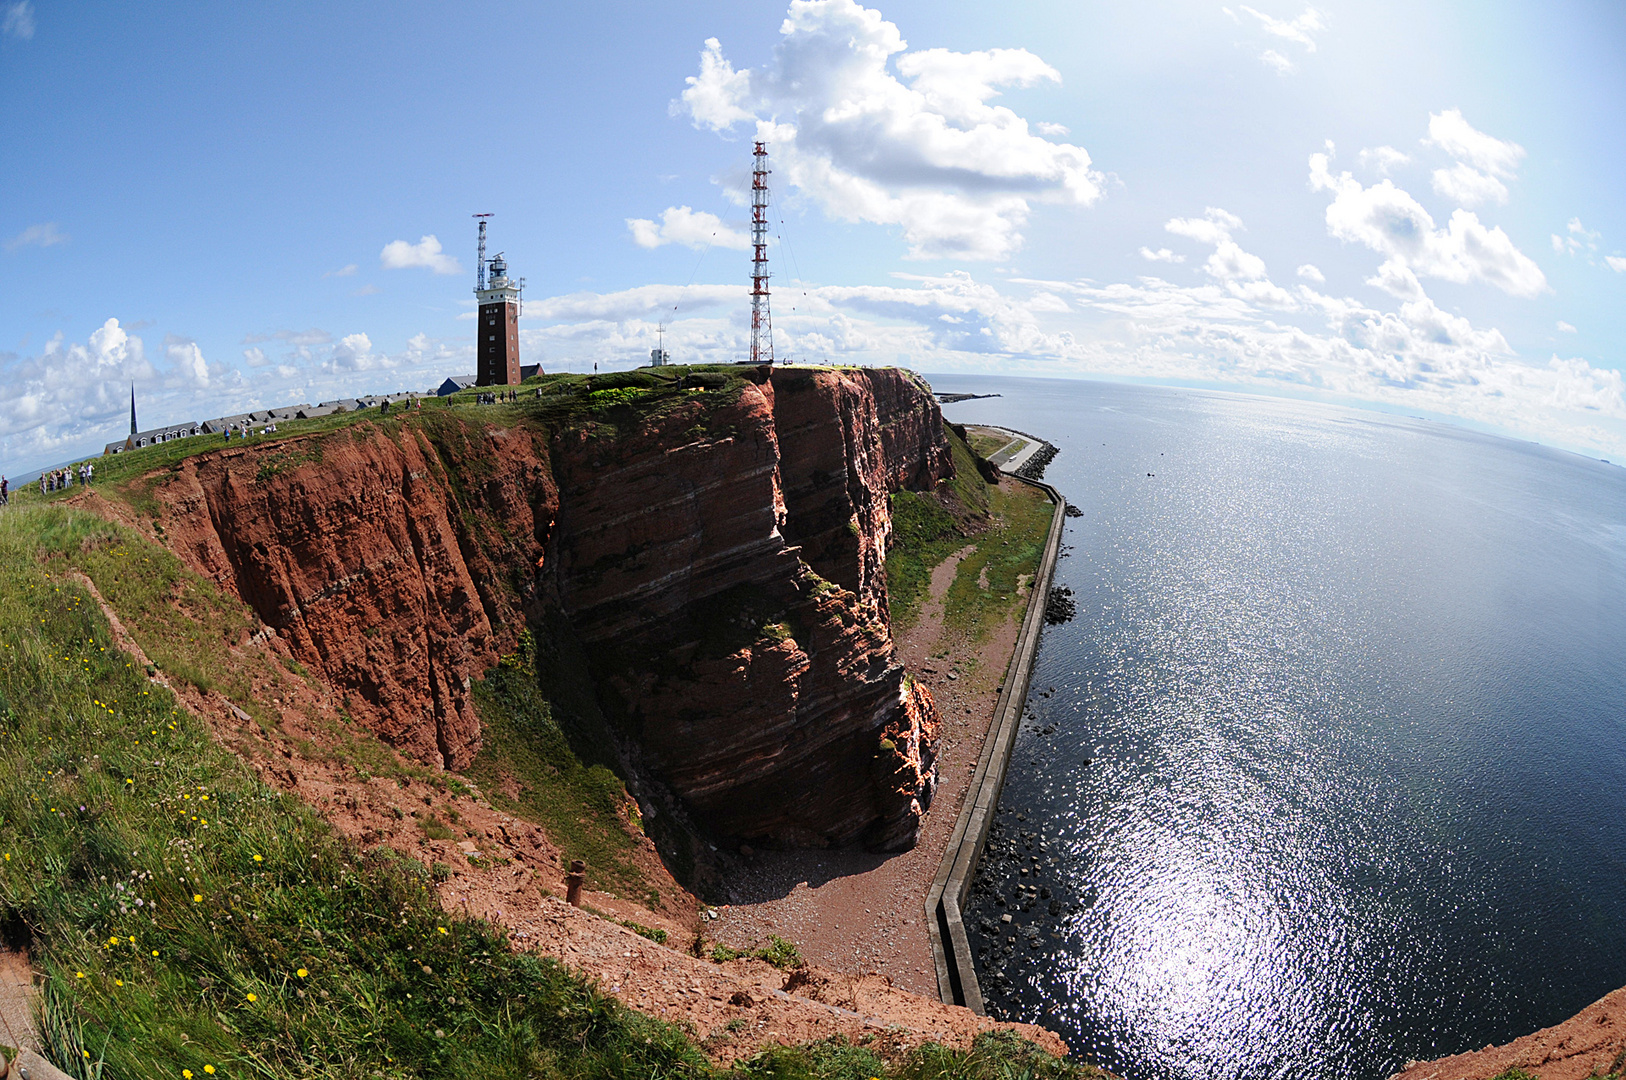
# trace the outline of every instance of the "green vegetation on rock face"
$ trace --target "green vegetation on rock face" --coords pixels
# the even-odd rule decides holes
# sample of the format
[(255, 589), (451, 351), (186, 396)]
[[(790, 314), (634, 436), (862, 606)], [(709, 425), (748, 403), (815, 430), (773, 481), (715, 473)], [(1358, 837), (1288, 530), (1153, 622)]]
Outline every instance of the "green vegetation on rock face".
[[(632, 803), (620, 778), (602, 761), (585, 765), (556, 717), (556, 706), (543, 689), (544, 681), (564, 703), (564, 711), (591, 712), (591, 718), (578, 718), (578, 730), (594, 719), (602, 726), (586, 675), (585, 660), (577, 664), (550, 664), (537, 656), (536, 638), (527, 630), (521, 634), (519, 651), (488, 672), (475, 688), (475, 701), (482, 723), (482, 748), (469, 772), (495, 807), (540, 824), (566, 860), (583, 859), (588, 864), (589, 886), (627, 898), (645, 900), (651, 887), (631, 856), (637, 845), (627, 811)], [(572, 671), (581, 682), (572, 701), (567, 677)]]
[[(969, 535), (981, 528), (987, 513), (992, 489), (980, 475), (968, 447), (952, 428), (944, 427), (951, 446), (955, 475), (939, 489), (942, 495), (900, 491), (891, 496), (892, 533), (886, 559), (891, 622), (895, 632), (900, 632), (912, 624), (929, 592), (931, 571), (947, 557), (967, 545)], [(945, 508), (945, 501), (959, 510), (958, 517)]]

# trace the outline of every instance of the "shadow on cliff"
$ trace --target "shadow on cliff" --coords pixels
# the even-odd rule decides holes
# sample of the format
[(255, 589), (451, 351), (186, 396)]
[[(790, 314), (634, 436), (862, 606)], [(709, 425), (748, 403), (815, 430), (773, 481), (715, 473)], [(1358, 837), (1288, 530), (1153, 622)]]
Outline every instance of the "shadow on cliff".
[[(956, 472), (948, 435), (929, 386), (899, 369), (648, 368), (599, 376), (541, 376), (511, 406), (483, 407), (461, 399), (419, 410), (331, 419), (268, 440), (204, 449), (133, 479), (127, 494), (141, 524), (190, 564), (242, 598), (296, 658), (333, 688), (348, 714), (406, 753), (447, 769), (473, 769), (483, 754), (533, 742), (530, 767), (578, 795), (554, 807), (555, 829), (604, 813), (611, 769), (630, 793), (614, 816), (651, 837), (676, 878), (707, 895), (740, 872), (732, 854), (742, 844), (766, 848), (907, 850), (935, 788), (935, 711), (929, 693), (906, 678), (890, 637), (886, 567), (893, 492), (932, 491)], [(535, 710), (487, 733), (475, 687), (515, 654), (523, 631), (534, 639)]]

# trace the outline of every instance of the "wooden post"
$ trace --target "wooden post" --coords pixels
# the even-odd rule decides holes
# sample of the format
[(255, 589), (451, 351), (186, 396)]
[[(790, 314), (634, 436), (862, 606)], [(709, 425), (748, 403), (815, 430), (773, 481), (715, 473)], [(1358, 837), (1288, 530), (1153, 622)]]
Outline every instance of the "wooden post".
[(581, 907), (581, 891), (585, 878), (585, 860), (576, 859), (571, 861), (570, 870), (566, 877), (567, 887), (567, 901), (571, 906)]

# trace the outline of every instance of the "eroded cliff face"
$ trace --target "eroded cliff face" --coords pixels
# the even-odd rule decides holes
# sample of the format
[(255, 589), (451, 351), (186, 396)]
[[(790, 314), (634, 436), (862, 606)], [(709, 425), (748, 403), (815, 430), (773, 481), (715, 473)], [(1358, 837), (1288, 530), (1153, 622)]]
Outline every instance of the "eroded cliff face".
[(630, 421), (489, 424), (474, 410), (439, 411), (357, 424), (337, 432), (197, 455), (154, 486), (169, 541), (191, 564), (237, 592), (303, 661), (344, 695), (353, 716), (420, 759), (461, 768), (479, 751), (480, 731), (469, 688), (525, 630), (566, 625), (582, 647), (636, 793), (658, 815), (661, 806), (715, 836), (783, 847), (863, 842), (887, 851), (909, 846), (934, 788), (937, 715), (927, 690), (910, 684), (895, 655), (888, 626), (884, 558), (890, 530), (889, 491), (930, 488), (953, 469), (939, 411), (926, 388), (899, 371), (760, 371), (726, 393), (689, 389)]

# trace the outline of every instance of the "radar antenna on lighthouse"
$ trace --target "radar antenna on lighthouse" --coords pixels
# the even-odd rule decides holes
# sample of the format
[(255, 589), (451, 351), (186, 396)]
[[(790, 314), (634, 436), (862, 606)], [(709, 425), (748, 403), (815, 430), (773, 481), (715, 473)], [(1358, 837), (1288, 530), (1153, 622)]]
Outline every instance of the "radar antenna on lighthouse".
[(753, 246), (750, 360), (752, 364), (772, 364), (774, 360), (769, 301), (767, 258), (767, 222), (768, 186), (767, 151), (763, 142), (754, 142), (752, 183), (752, 242)]
[(486, 262), (485, 255), (487, 219), (493, 216), (490, 212), (471, 215), (478, 220), (477, 273), (476, 291), (486, 290)]

